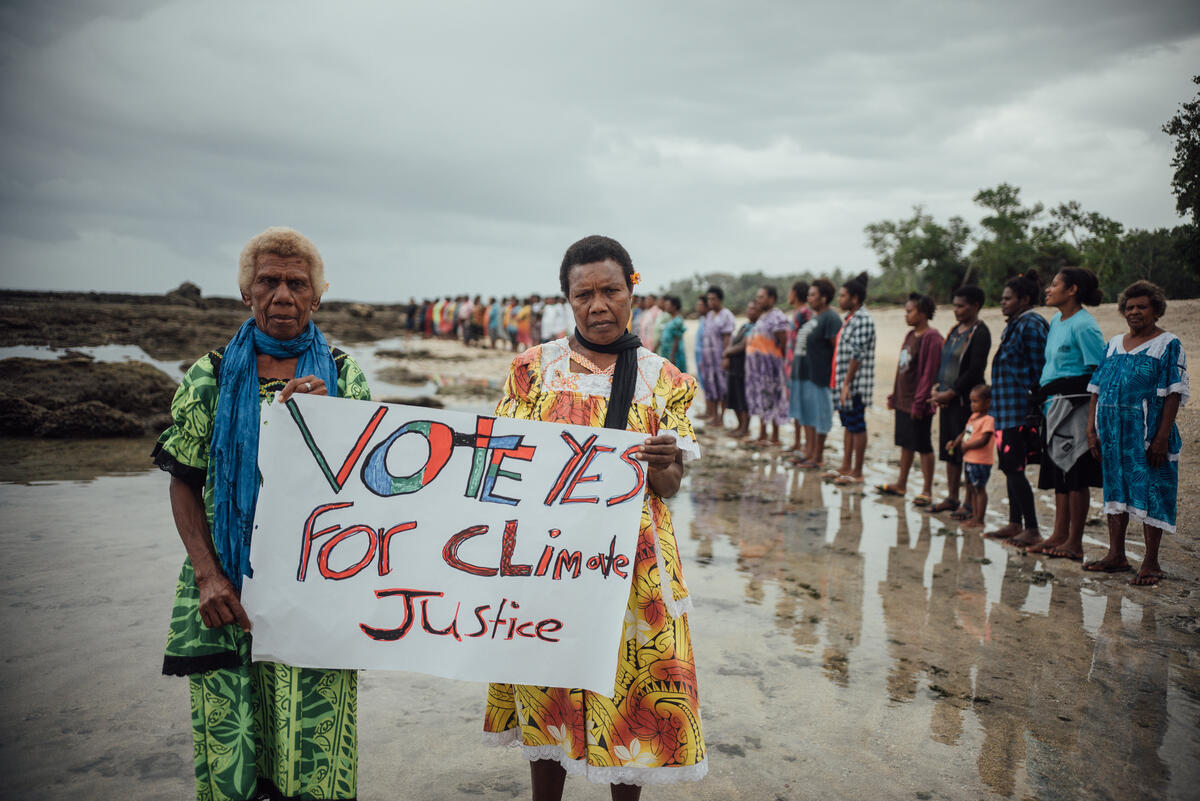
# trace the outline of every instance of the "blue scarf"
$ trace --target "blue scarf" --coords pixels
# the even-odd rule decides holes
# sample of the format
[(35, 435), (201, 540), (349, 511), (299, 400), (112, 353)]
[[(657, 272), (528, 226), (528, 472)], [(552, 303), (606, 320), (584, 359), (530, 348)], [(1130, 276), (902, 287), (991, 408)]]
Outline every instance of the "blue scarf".
[(249, 559), (252, 526), (260, 483), (258, 460), (260, 397), (256, 356), (261, 353), (280, 358), (298, 358), (295, 376), (315, 375), (324, 380), (330, 396), (337, 396), (337, 369), (324, 336), (310, 320), (304, 332), (295, 339), (284, 341), (275, 339), (257, 329), (252, 317), (245, 321), (227, 345), (220, 368), (218, 405), (210, 451), (211, 474), (214, 482), (214, 515), (212, 535), (224, 572), (237, 589), (241, 588), (243, 575), (252, 576)]

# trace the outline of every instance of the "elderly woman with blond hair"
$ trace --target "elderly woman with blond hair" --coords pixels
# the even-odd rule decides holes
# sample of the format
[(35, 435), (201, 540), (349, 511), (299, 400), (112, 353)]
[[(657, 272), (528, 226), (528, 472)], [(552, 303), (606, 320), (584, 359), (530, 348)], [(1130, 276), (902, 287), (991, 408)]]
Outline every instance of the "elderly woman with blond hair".
[(189, 676), (197, 798), (218, 801), (258, 798), (349, 799), (357, 796), (356, 672), (311, 669), (251, 660), (251, 624), (240, 602), (241, 579), (248, 574), (251, 532), (259, 483), (257, 468), (260, 405), (278, 393), (283, 401), (296, 392), (364, 399), (370, 397), (363, 372), (347, 354), (330, 346), (311, 319), (327, 286), (321, 256), (307, 237), (287, 228), (270, 228), (249, 241), (241, 253), (237, 280), (243, 301), (252, 313), (228, 343), (204, 355), (187, 371), (171, 405), (173, 424), (161, 435), (152, 455), (158, 467), (171, 474), (170, 499), (177, 530), (187, 553), (177, 585), (162, 672)]

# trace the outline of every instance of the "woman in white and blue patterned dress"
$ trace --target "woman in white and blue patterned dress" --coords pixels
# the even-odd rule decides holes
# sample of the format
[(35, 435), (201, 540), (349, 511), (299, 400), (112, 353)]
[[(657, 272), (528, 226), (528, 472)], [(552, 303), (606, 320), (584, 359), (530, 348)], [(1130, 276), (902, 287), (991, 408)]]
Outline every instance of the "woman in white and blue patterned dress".
[(1126, 572), (1132, 570), (1125, 557), (1125, 534), (1130, 518), (1144, 523), (1146, 556), (1131, 585), (1155, 585), (1164, 575), (1156, 557), (1163, 532), (1175, 532), (1179, 457), (1182, 441), (1174, 421), (1179, 407), (1185, 404), (1190, 394), (1185, 355), (1179, 338), (1156, 325), (1167, 305), (1161, 288), (1141, 280), (1124, 289), (1117, 306), (1129, 325), (1129, 333), (1110, 338), (1105, 354), (1088, 387), (1092, 395), (1088, 439), (1091, 450), (1102, 459), (1104, 508), (1108, 521), (1110, 540), (1109, 552), (1103, 558), (1086, 564), (1084, 569), (1095, 572)]

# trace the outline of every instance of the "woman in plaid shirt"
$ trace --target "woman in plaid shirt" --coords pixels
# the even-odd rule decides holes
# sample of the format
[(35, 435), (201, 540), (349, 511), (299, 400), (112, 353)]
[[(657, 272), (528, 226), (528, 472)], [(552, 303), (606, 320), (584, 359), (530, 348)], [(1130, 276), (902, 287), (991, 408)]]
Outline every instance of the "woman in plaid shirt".
[(864, 272), (843, 284), (838, 296), (839, 309), (847, 314), (835, 342), (834, 369), (831, 385), (844, 432), (843, 463), (839, 469), (826, 475), (840, 485), (863, 483), (863, 465), (867, 440), (865, 409), (871, 402), (874, 387), (876, 330), (873, 320), (864, 306), (867, 291), (868, 275)]
[(1045, 346), (1048, 322), (1035, 308), (1042, 294), (1036, 271), (1032, 270), (1009, 280), (1004, 288), (1000, 303), (1002, 312), (1008, 320), (992, 363), (992, 412), (997, 430), (998, 464), (1007, 481), (1010, 522), (1005, 526), (984, 535), (1023, 547), (1041, 543), (1032, 488), (1024, 472), (1030, 453), (1036, 451), (1039, 438), (1037, 430), (1026, 423), (1031, 390), (1038, 386), (1045, 360)]

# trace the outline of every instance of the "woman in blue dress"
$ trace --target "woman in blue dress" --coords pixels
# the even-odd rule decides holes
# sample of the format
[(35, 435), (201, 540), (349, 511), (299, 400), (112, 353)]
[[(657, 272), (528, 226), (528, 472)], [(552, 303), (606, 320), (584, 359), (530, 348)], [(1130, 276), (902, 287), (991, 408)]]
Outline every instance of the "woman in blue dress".
[(1107, 344), (1105, 355), (1088, 388), (1091, 394), (1088, 436), (1089, 449), (1102, 460), (1104, 503), (1110, 542), (1107, 555), (1084, 566), (1085, 570), (1110, 573), (1131, 571), (1124, 549), (1127, 526), (1131, 517), (1143, 523), (1146, 552), (1139, 571), (1129, 584), (1144, 586), (1156, 584), (1164, 575), (1157, 559), (1162, 532), (1175, 532), (1179, 457), (1182, 442), (1174, 420), (1178, 410), (1189, 398), (1189, 380), (1184, 352), (1179, 338), (1156, 325), (1167, 307), (1162, 288), (1141, 280), (1125, 289), (1119, 297), (1118, 308), (1129, 326), (1129, 333), (1116, 335)]

